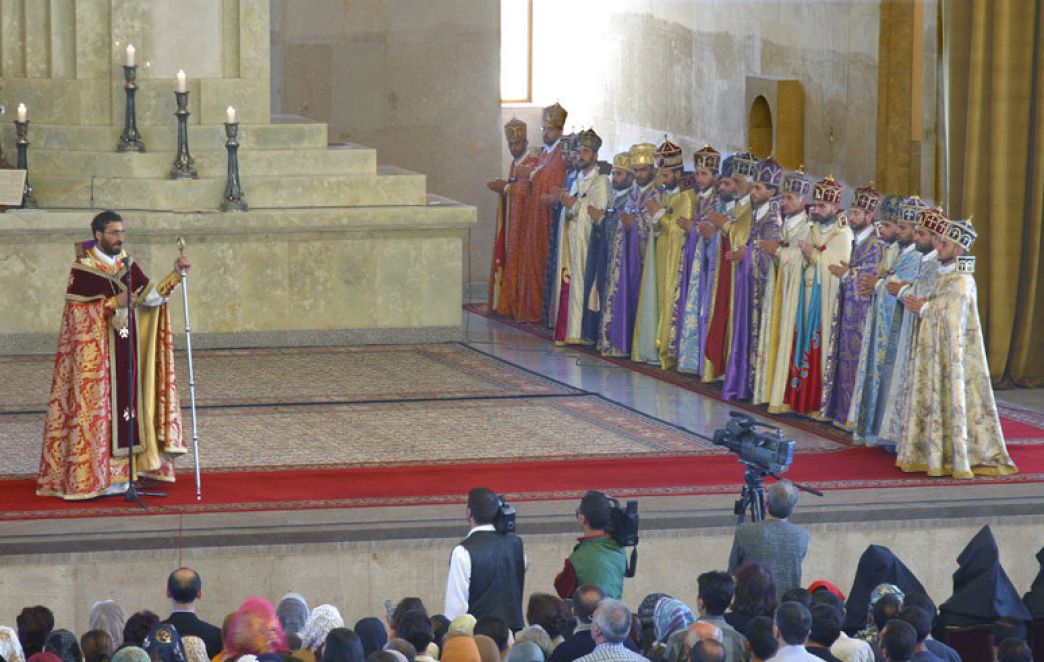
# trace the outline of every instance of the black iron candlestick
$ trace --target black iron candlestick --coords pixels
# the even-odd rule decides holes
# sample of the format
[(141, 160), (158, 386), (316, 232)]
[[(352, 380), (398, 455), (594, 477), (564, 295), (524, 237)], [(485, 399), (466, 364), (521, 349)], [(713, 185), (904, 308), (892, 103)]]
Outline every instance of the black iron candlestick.
[(170, 174), (172, 179), (198, 179), (198, 175), (194, 165), (194, 160), (189, 153), (187, 120), (190, 114), (187, 107), (189, 92), (174, 91), (178, 108), (175, 113), (178, 123), (178, 142), (177, 153)]
[(125, 77), (125, 83), (124, 87), (126, 95), (125, 112), (125, 125), (117, 146), (117, 152), (133, 152), (144, 153), (146, 149), (141, 135), (136, 126), (136, 112), (135, 97), (137, 89), (136, 80), (136, 66), (123, 65)]
[(247, 211), (248, 207), (241, 187), (238, 162), (238, 122), (226, 122), (224, 126), (226, 131), (227, 165), (227, 181), (223, 199), (219, 208), (223, 211)]
[(30, 143), (27, 137), (28, 125), (28, 121), (23, 121), (15, 120), (16, 134), (17, 160), (16, 168), (22, 170), (26, 171), (21, 208), (36, 208), (37, 204), (29, 181), (27, 161), (27, 150)]

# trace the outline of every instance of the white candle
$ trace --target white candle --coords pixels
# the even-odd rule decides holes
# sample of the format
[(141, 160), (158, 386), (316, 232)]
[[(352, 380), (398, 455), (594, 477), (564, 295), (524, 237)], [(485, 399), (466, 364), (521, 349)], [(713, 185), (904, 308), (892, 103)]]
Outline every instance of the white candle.
[(19, 122), (27, 122), (27, 108), (24, 103), (20, 103), (17, 108), (17, 116)]
[(228, 106), (226, 113), (227, 113), (227, 123), (232, 124), (236, 123), (236, 112), (234, 107)]
[(135, 56), (136, 52), (135, 48), (132, 44), (128, 44), (126, 51), (126, 66), (135, 66)]
[(186, 73), (182, 70), (177, 71), (177, 92), (187, 92), (186, 81)]

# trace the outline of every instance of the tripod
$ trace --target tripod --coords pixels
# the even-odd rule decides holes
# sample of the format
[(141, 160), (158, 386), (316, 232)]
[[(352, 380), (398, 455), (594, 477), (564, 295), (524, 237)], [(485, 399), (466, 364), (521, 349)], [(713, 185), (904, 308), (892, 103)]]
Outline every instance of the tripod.
[[(764, 521), (766, 511), (765, 500), (764, 480), (765, 476), (771, 476), (778, 481), (783, 479), (775, 472), (764, 469), (759, 466), (740, 461), (745, 465), (744, 485), (741, 490), (740, 498), (735, 503), (734, 512), (737, 516), (737, 524), (743, 524), (748, 511), (752, 522)], [(794, 486), (803, 491), (822, 497), (823, 493), (807, 486), (791, 481)]]

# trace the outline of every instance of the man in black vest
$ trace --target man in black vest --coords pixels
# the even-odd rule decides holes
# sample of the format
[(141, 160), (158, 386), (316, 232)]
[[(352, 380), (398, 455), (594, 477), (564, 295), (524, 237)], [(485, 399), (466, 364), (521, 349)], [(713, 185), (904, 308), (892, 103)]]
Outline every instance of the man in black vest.
[(202, 597), (202, 584), (200, 576), (191, 568), (179, 568), (169, 575), (167, 586), (167, 595), (173, 603), (173, 611), (164, 623), (173, 625), (181, 636), (196, 636), (203, 640), (209, 658), (217, 655), (222, 649), (221, 629), (202, 620), (195, 614), (195, 602)]
[(524, 628), (522, 603), (525, 566), (525, 559), (522, 540), (514, 534), (500, 534), (492, 523), (500, 507), (500, 498), (488, 488), (474, 488), (469, 492), (466, 515), (471, 528), (466, 538), (454, 548), (451, 554), (443, 615), (452, 620), (466, 612), (479, 619), (486, 617), (499, 617), (513, 632)]

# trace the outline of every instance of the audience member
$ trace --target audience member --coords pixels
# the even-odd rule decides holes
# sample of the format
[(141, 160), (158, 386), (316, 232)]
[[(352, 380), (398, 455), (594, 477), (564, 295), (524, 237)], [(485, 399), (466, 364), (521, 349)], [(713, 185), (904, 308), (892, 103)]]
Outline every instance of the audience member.
[(469, 613), (480, 619), (486, 616), (498, 617), (513, 630), (520, 630), (524, 625), (522, 611), (525, 560), (522, 539), (513, 533), (499, 534), (493, 525), (493, 521), (500, 508), (500, 498), (488, 488), (474, 488), (469, 492), (466, 515), (471, 528), (463, 541), (452, 549), (447, 580), (444, 614), (452, 619), (463, 613)]
[(869, 610), (870, 618), (867, 628), (857, 633), (857, 637), (868, 642), (873, 646), (878, 640), (880, 630), (889, 619), (896, 618), (901, 608), (901, 602), (903, 598), (902, 592), (895, 585), (882, 585), (873, 591)]
[(624, 550), (608, 532), (612, 510), (609, 497), (602, 492), (591, 490), (584, 495), (576, 511), (576, 518), (583, 533), (554, 582), (558, 595), (564, 598), (571, 596), (580, 584), (593, 584), (599, 586), (608, 598), (618, 599), (622, 598), (623, 584), (627, 566), (627, 559)]
[(364, 653), (367, 657), (373, 653), (383, 649), (388, 640), (388, 635), (387, 630), (382, 622), (378, 619), (374, 617), (368, 617), (362, 619), (355, 623), (354, 630), (361, 642), (363, 647)]
[(332, 629), (326, 637), (320, 662), (365, 662), (365, 655), (362, 643), (356, 633), (344, 627)]
[[(526, 611), (526, 621), (531, 625), (538, 625), (546, 632), (551, 642), (551, 650), (564, 640), (562, 630), (564, 625), (571, 620), (568, 608), (563, 600), (557, 596), (546, 593), (534, 593), (529, 598)], [(550, 650), (546, 651), (550, 655)]]
[(807, 609), (811, 610), (813, 603), (812, 596), (810, 592), (804, 588), (800, 587), (795, 587), (784, 592), (781, 599), (781, 602), (797, 602), (803, 605)]
[(24, 653), (16, 631), (12, 628), (5, 626), (0, 626), (0, 657), (3, 657), (6, 662), (26, 662)]
[(211, 657), (208, 657), (205, 644), (199, 637), (192, 635), (182, 637), (182, 643), (186, 656), (187, 662), (210, 662)]
[(763, 616), (759, 616), (750, 620), (747, 627), (747, 637), (750, 647), (750, 662), (764, 662), (775, 656), (779, 644), (775, 634), (775, 625), (773, 619)]
[(669, 597), (664, 597), (657, 602), (653, 612), (655, 642), (666, 646), (670, 636), (676, 632), (683, 631), (695, 622), (695, 617), (690, 608), (679, 600)]
[(383, 650), (376, 651), (367, 656), (366, 662), (407, 662), (406, 657), (397, 651)]
[(911, 571), (886, 547), (871, 544), (863, 553), (859, 559), (853, 584), (848, 596), (846, 607), (847, 616), (842, 628), (851, 635), (866, 629), (872, 624), (871, 613), (874, 602), (873, 597), (874, 591), (883, 584), (895, 586), (902, 594), (914, 591), (924, 593), (924, 588)]
[[(253, 596), (245, 600), (230, 621), (223, 649), (219, 655), (219, 662), (227, 662), (248, 654), (259, 656), (266, 653), (287, 651), (287, 643), (285, 634), (276, 615), (274, 606), (265, 597)], [(321, 658), (321, 644), (319, 649), (313, 649), (316, 659)], [(325, 634), (320, 643), (325, 643)]]
[(501, 662), (502, 656), (506, 652), (501, 649), (493, 638), (482, 634), (476, 634), (473, 638), (479, 651), (481, 662)]
[(202, 639), (206, 645), (208, 656), (212, 657), (220, 653), (222, 646), (221, 632), (219, 628), (200, 619), (195, 612), (195, 602), (203, 597), (201, 577), (194, 570), (183, 567), (175, 570), (168, 576), (166, 594), (173, 604), (172, 613), (162, 622), (172, 624), (182, 636), (193, 635)]
[(434, 637), (433, 643), (441, 650), (443, 639), (449, 629), (450, 621), (443, 614), (435, 614), (431, 619)]
[(627, 648), (624, 643), (630, 634), (632, 621), (630, 612), (622, 602), (606, 597), (599, 605), (593, 614), (591, 628), (591, 635), (595, 643), (595, 649), (589, 654), (578, 659), (583, 662), (645, 662), (645, 658)]
[(470, 636), (463, 635), (450, 637), (445, 640), (440, 662), (481, 662), (480, 654), (474, 639)]
[(25, 607), (16, 618), (17, 632), (21, 647), (26, 658), (43, 651), (44, 642), (54, 627), (54, 617), (52, 612), (46, 607), (38, 605), (33, 607)]
[(639, 628), (639, 641), (642, 654), (648, 654), (649, 650), (655, 643), (654, 630), (654, 620), (653, 615), (656, 603), (663, 597), (671, 597), (664, 593), (652, 593), (645, 596), (639, 605), (635, 615)]
[(961, 657), (952, 647), (941, 641), (936, 640), (930, 633), (938, 616), (937, 606), (927, 594), (913, 591), (905, 596), (903, 602), (903, 607), (920, 607), (929, 615), (932, 624), (928, 635), (924, 642), (927, 649), (937, 657), (948, 662), (961, 662)]
[(835, 607), (825, 604), (816, 604), (811, 609), (811, 625), (809, 634), (805, 643), (806, 650), (813, 655), (829, 662), (841, 662), (831, 651), (831, 647), (837, 639), (841, 631), (842, 617), (840, 613)]
[(290, 592), (283, 597), (276, 606), (276, 614), (287, 636), (289, 649), (295, 651), (301, 649), (301, 635), (307, 622), (309, 614), (309, 607), (304, 597), (297, 593)]
[(82, 655), (78, 640), (75, 634), (68, 630), (62, 629), (56, 629), (51, 632), (45, 641), (43, 651), (52, 653), (59, 656), (63, 662), (82, 662)]
[(112, 662), (151, 662), (148, 653), (143, 649), (138, 646), (132, 645), (127, 645), (116, 651), (113, 656)]
[(771, 570), (764, 564), (753, 562), (743, 564), (735, 573), (736, 581), (734, 600), (730, 610), (725, 615), (726, 622), (746, 637), (746, 627), (750, 620), (758, 616), (764, 616), (770, 619), (774, 619), (777, 606), (776, 584)]
[(412, 609), (399, 615), (396, 620), (396, 635), (412, 644), (417, 652), (415, 659), (419, 662), (434, 662), (434, 658), (428, 654), (427, 648), (434, 638), (431, 622), (426, 613), (421, 609)]
[(406, 640), (399, 638), (390, 638), (385, 647), (386, 650), (396, 652), (406, 658), (406, 662), (414, 662), (417, 655), (417, 651), (415, 647)]
[(829, 581), (823, 580), (816, 580), (809, 585), (807, 589), (811, 595), (815, 596), (817, 593), (824, 592), (830, 593), (839, 599), (843, 603), (845, 599), (845, 595), (841, 589)]
[(151, 630), (144, 640), (142, 647), (149, 655), (151, 662), (184, 662), (187, 656), (182, 643), (181, 637), (175, 626), (165, 623), (160, 623)]
[[(991, 626), (1003, 621), (1028, 622), (1032, 617), (1002, 566), (997, 545), (988, 524), (978, 532), (957, 557), (958, 567), (953, 576), (954, 594), (939, 606), (939, 618), (944, 625), (961, 627), (984, 624)], [(1005, 636), (994, 631), (996, 641), (1001, 641)]]
[(148, 634), (160, 621), (159, 616), (148, 610), (144, 610), (133, 614), (126, 621), (123, 632), (123, 640), (124, 644), (141, 648), (144, 641)]
[[(830, 653), (842, 662), (875, 662), (874, 650), (869, 643), (860, 639), (851, 638), (841, 628), (836, 639), (830, 647)], [(812, 590), (812, 598), (813, 606), (824, 605), (834, 608), (838, 612), (843, 625), (845, 618), (845, 604), (841, 593), (826, 589)]]
[(942, 662), (939, 657), (930, 652), (926, 645), (926, 639), (930, 636), (932, 624), (932, 618), (927, 611), (920, 607), (914, 606), (904, 606), (898, 616), (899, 620), (907, 622), (914, 628), (917, 642), (912, 659), (916, 662)]
[(102, 630), (108, 633), (111, 639), (114, 652), (123, 644), (123, 630), (126, 623), (126, 615), (120, 606), (112, 599), (94, 602), (89, 612), (88, 619), (88, 629), (93, 630)]
[(312, 609), (304, 629), (301, 634), (302, 644), (302, 649), (294, 653), (294, 656), (306, 662), (316, 662), (320, 656), (319, 652), (329, 632), (336, 628), (343, 628), (345, 625), (340, 613), (336, 607), (328, 604), (323, 604)]
[(1030, 648), (1025, 641), (1014, 637), (1003, 640), (997, 648), (997, 662), (1032, 662), (1033, 658)]
[[(600, 588), (589, 583), (581, 586), (571, 599), (571, 611), (576, 620), (577, 624), (571, 636), (565, 639), (552, 653), (548, 662), (571, 662), (589, 654), (594, 650), (595, 646), (591, 631), (591, 624), (593, 615), (604, 596)], [(624, 640), (624, 645), (634, 652), (638, 652), (638, 647), (629, 637)]]
[(775, 631), (780, 644), (775, 656), (771, 659), (779, 662), (792, 661), (819, 662), (819, 658), (809, 653), (804, 646), (811, 628), (811, 614), (805, 606), (796, 602), (785, 602), (777, 610), (775, 620)]
[(667, 660), (672, 660), (676, 662), (688, 662), (693, 648), (704, 641), (713, 641), (723, 644), (723, 636), (721, 628), (711, 623), (702, 621), (696, 621), (684, 631), (677, 632), (670, 638), (665, 656)]
[(469, 636), (473, 636), (475, 627), (477, 620), (472, 614), (462, 614), (452, 620), (448, 629), (447, 634), (463, 634)]
[(915, 651), (917, 640), (916, 633), (912, 625), (904, 621), (896, 619), (891, 619), (881, 628), (880, 647), (883, 659), (889, 662), (910, 662)]
[(744, 662), (747, 658), (747, 639), (725, 620), (725, 611), (732, 602), (735, 591), (735, 582), (729, 574), (721, 571), (712, 571), (700, 575), (697, 579), (698, 589), (697, 606), (699, 614), (697, 621), (710, 623), (720, 628), (727, 662)]
[(537, 645), (543, 653), (545, 658), (552, 653), (554, 646), (550, 637), (541, 625), (530, 625), (525, 628), (515, 635), (515, 643), (512, 649), (523, 642), (531, 642)]
[(691, 650), (689, 657), (689, 662), (725, 662), (727, 658), (725, 646), (720, 642), (712, 640), (704, 639), (694, 646)]
[(109, 662), (114, 651), (113, 643), (110, 635), (104, 630), (89, 630), (80, 637), (80, 648), (84, 662)]
[(36, 653), (29, 657), (27, 662), (62, 662), (62, 658), (56, 654), (51, 652), (43, 651)]
[(399, 601), (388, 615), (388, 627), (391, 638), (398, 637), (399, 621), (406, 612), (415, 610), (419, 610), (427, 616), (427, 610), (422, 601), (419, 597), (406, 597)]
[(477, 619), (474, 629), (474, 636), (483, 635), (490, 637), (497, 645), (498, 649), (502, 654), (506, 652), (510, 646), (511, 640), (511, 632), (506, 623), (498, 618), (488, 616)]
[(505, 662), (544, 662), (545, 658), (545, 653), (534, 641), (524, 641), (520, 643), (517, 641), (508, 653)]
[(736, 528), (728, 569), (730, 573), (736, 573), (739, 567), (749, 561), (760, 562), (770, 568), (776, 584), (776, 599), (780, 599), (785, 591), (801, 586), (801, 565), (807, 551), (809, 535), (807, 530), (790, 522), (789, 518), (799, 502), (799, 492), (792, 482), (783, 480), (771, 485), (767, 492), (766, 502), (768, 514), (766, 519), (756, 522), (745, 522)]

